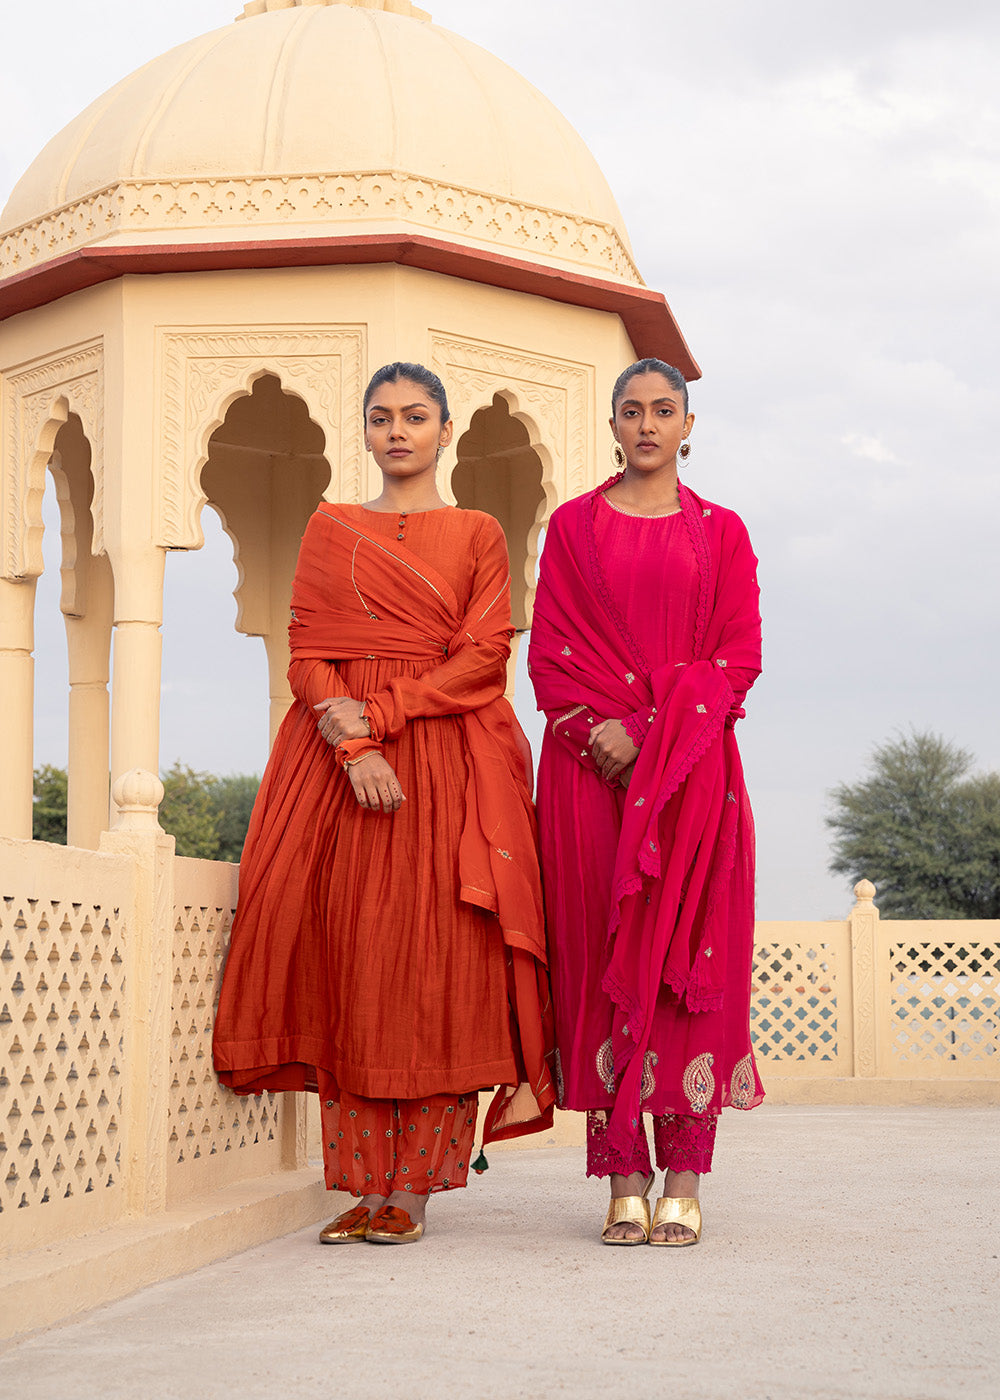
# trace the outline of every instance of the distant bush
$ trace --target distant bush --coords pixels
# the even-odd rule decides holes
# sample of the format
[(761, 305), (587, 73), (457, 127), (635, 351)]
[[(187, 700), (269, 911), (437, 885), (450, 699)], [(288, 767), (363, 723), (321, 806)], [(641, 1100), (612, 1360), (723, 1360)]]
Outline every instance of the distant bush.
[[(260, 779), (257, 775), (233, 775), (218, 777), (176, 762), (162, 777), (165, 793), (159, 811), (159, 821), (164, 830), (174, 836), (178, 855), (235, 862), (239, 861)], [(44, 765), (34, 772), (33, 839), (66, 844), (68, 777), (65, 769)]]

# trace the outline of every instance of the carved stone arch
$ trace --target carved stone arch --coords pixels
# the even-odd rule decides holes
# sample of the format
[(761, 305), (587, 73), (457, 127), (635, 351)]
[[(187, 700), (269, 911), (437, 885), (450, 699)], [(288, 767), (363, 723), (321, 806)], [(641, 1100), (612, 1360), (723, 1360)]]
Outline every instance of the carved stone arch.
[(104, 426), (104, 369), (103, 342), (96, 340), (36, 361), (3, 376), (4, 430), (2, 449), (3, 503), (3, 577), (11, 579), (37, 577), (43, 570), (41, 505), (45, 486), (45, 471), (55, 446), (56, 436), (71, 414), (78, 416), (90, 446), (94, 489), (91, 511), (93, 521), (92, 552), (103, 553), (104, 491), (103, 452)]
[(238, 579), (233, 593), (237, 604), (236, 629), (242, 633), (266, 638), (277, 628), (284, 637), (287, 620), (287, 599), (302, 534), (332, 475), (323, 430), (313, 417), (303, 396), (286, 389), (276, 374), (256, 373), (249, 393), (230, 396), (221, 424), (212, 433), (206, 448), (206, 461), (200, 476), (200, 498), (215, 510), (230, 541)]
[(516, 388), (506, 387), (498, 390), (496, 395), (506, 401), (511, 417), (522, 423), (528, 431), (530, 445), (542, 464), (541, 484), (545, 499), (544, 504), (535, 521), (529, 539), (529, 559), (537, 563), (537, 544), (540, 533), (552, 512), (561, 501), (557, 488), (557, 475), (556, 460), (547, 442), (542, 424), (538, 421), (530, 406), (524, 406), (525, 395), (519, 394)]
[(505, 398), (512, 413), (525, 423), (544, 466), (543, 484), (549, 508), (583, 491), (589, 478), (588, 465), (593, 452), (593, 370), (591, 366), (431, 331), (431, 363), (446, 385), (457, 432), (445, 457), (446, 480), (455, 466), (456, 441), (477, 409), (490, 405), (498, 392)]
[(562, 501), (582, 492), (590, 478), (589, 461), (593, 453), (593, 368), (586, 365), (432, 332), (432, 364), (446, 385), (457, 428), (445, 459), (445, 491), (452, 501), (456, 500), (450, 482), (458, 460), (458, 446), (476, 413), (491, 406), (498, 396), (504, 401), (511, 416), (526, 427), (530, 447), (541, 463), (543, 500), (527, 533), (524, 572), (523, 622), (530, 625), (540, 534), (552, 510)]
[(541, 426), (532, 413), (521, 406), (521, 399), (515, 390), (499, 390), (499, 395), (508, 405), (511, 417), (523, 423), (528, 431), (531, 449), (538, 458), (542, 468), (541, 487), (543, 498), (529, 527), (525, 541), (526, 549), (523, 568), (525, 585), (524, 618), (526, 628), (530, 628), (536, 587), (541, 536), (547, 522), (555, 508), (560, 504), (555, 463), (553, 455), (548, 446)]
[[(60, 519), (61, 557), (60, 563), (61, 583), (60, 609), (66, 617), (80, 617), (86, 614), (89, 578), (97, 563), (91, 564), (93, 530), (93, 498), (88, 499), (88, 477), (97, 487), (93, 477), (93, 448), (78, 414), (67, 412), (65, 419), (58, 429), (47, 463), (53, 481)], [(110, 568), (106, 557), (99, 562)], [(65, 403), (62, 399), (56, 407)]]
[(219, 520), (222, 529), (232, 547), (232, 561), (236, 571), (236, 582), (231, 594), (238, 605), (235, 623), (235, 630), (242, 632), (246, 631), (243, 625), (244, 619), (244, 586), (246, 582), (246, 568), (242, 553), (242, 543), (238, 531), (231, 525), (224, 506), (206, 496), (204, 506), (214, 511)]
[[(550, 458), (531, 415), (518, 410), (516, 396), (508, 390), (495, 393), (490, 403), (477, 408), (456, 445), (456, 465), (451, 477), (452, 492), (458, 505), (488, 511), (500, 521), (507, 539), (511, 570), (511, 604), (513, 627), (523, 632), (530, 624), (535, 585), (539, 535), (553, 496)], [(546, 491), (546, 475), (550, 478)]]
[(161, 383), (159, 437), (163, 449), (158, 466), (156, 543), (167, 548), (198, 549), (205, 543), (198, 519), (207, 498), (201, 487), (201, 475), (209, 455), (209, 441), (238, 397), (251, 393), (255, 381), (268, 374), (278, 379), (284, 392), (301, 399), (324, 434), (333, 476), (327, 494), (340, 499), (360, 499), (362, 488), (361, 436), (354, 430), (361, 419), (362, 374), (365, 361), (365, 337), (363, 327), (330, 326), (325, 328), (231, 326), (193, 329), (162, 329), (157, 337)]

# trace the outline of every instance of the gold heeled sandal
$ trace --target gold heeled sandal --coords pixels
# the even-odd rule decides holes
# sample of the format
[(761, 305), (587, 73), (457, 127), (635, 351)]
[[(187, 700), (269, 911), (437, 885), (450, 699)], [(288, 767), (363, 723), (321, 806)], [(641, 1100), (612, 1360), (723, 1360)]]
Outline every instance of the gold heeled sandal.
[(649, 1244), (654, 1246), (677, 1247), (693, 1246), (699, 1242), (702, 1228), (702, 1221), (699, 1201), (695, 1198), (674, 1198), (662, 1197), (657, 1200), (651, 1224), (648, 1232), (650, 1236), (657, 1227), (676, 1223), (692, 1231), (695, 1238), (648, 1240)]
[[(654, 1179), (654, 1174), (650, 1173), (641, 1196), (612, 1197), (602, 1231), (601, 1242), (607, 1245), (619, 1245), (628, 1246), (645, 1244), (648, 1240), (650, 1229), (650, 1210), (648, 1194)], [(635, 1224), (644, 1231), (642, 1238), (617, 1238), (608, 1236), (608, 1229), (622, 1223)]]
[(335, 1244), (355, 1242), (364, 1242), (368, 1225), (371, 1217), (371, 1212), (368, 1207), (356, 1206), (338, 1216), (321, 1231), (318, 1238), (321, 1244)]

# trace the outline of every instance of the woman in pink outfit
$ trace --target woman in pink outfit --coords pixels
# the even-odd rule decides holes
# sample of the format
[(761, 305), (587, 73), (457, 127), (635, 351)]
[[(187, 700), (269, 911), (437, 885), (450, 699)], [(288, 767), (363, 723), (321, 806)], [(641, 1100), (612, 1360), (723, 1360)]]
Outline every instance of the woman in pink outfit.
[[(753, 930), (754, 844), (752, 819), (734, 732), (746, 694), (761, 669), (756, 561), (744, 526), (734, 512), (707, 502), (678, 481), (677, 458), (686, 459), (693, 420), (682, 374), (659, 360), (646, 359), (625, 369), (614, 387), (612, 426), (618, 475), (555, 512), (548, 528), (534, 610), (529, 663), (538, 703), (548, 717), (539, 771), (538, 806), (556, 1017), (558, 1088), (561, 1107), (587, 1112), (587, 1174), (610, 1178), (611, 1202), (601, 1239), (610, 1244), (691, 1245), (700, 1239), (699, 1179), (709, 1169), (721, 1107), (753, 1108), (764, 1098), (748, 1034)], [(651, 1114), (656, 1161), (666, 1177), (651, 1220), (648, 1199), (653, 1177), (644, 1119)]]

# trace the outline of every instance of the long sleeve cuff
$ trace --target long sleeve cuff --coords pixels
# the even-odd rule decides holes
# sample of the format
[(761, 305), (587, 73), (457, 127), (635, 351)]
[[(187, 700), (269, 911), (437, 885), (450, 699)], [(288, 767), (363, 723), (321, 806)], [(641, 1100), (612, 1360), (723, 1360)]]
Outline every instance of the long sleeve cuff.
[(583, 766), (596, 773), (597, 769), (590, 748), (590, 733), (594, 726), (602, 722), (604, 718), (585, 705), (580, 705), (565, 713), (549, 716), (553, 734), (565, 744)]
[(656, 707), (646, 707), (623, 717), (621, 722), (630, 739), (637, 749), (642, 747), (650, 726), (656, 714)]
[(345, 769), (369, 754), (374, 753), (382, 753), (381, 745), (375, 738), (369, 737), (342, 741), (335, 749), (335, 756), (337, 760)]

